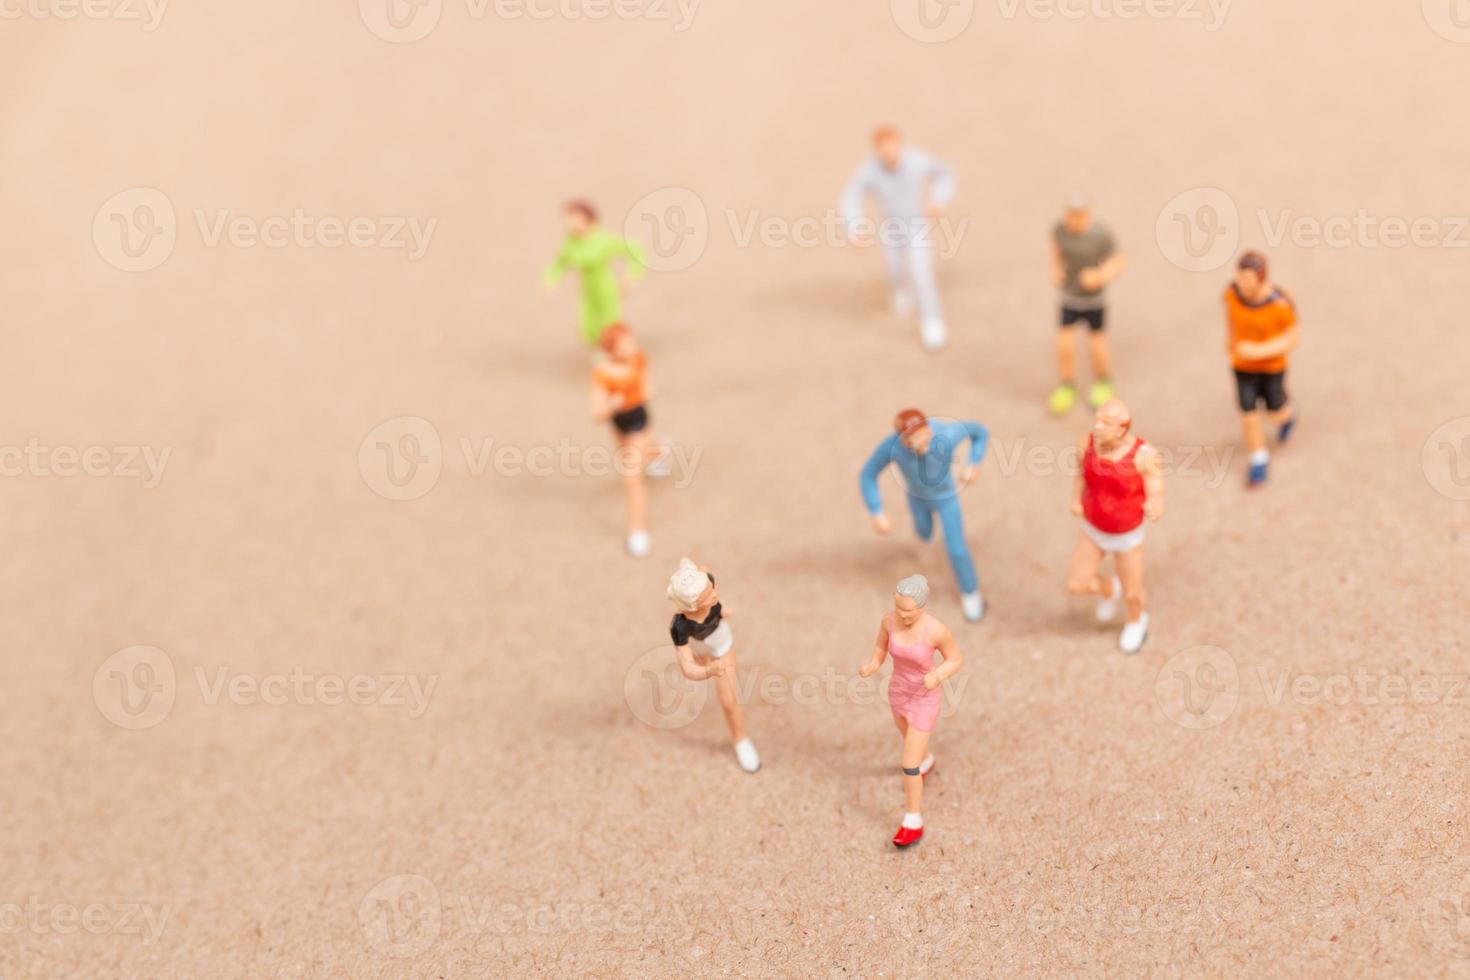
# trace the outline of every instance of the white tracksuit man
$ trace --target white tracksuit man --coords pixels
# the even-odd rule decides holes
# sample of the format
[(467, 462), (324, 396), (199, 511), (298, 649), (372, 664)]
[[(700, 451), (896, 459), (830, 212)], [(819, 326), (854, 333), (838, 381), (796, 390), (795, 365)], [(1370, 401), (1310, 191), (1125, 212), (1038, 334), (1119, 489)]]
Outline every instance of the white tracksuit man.
[(928, 215), (928, 205), (943, 207), (955, 196), (955, 178), (948, 164), (921, 150), (904, 147), (898, 166), (890, 171), (877, 156), (862, 164), (848, 184), (842, 198), (841, 212), (851, 234), (864, 219), (864, 201), (869, 197), (876, 199), (881, 216), (876, 235), (885, 250), (895, 309), (904, 313), (913, 299), (917, 299), (924, 344), (932, 349), (944, 346), (946, 331), (935, 275), (936, 235)]

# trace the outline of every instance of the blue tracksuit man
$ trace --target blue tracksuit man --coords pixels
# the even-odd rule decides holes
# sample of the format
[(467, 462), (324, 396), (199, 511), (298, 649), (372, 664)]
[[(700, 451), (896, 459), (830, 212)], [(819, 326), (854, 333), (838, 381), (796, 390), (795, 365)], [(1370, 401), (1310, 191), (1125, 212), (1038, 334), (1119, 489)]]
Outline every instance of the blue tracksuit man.
[(974, 421), (946, 421), (930, 419), (928, 424), (933, 434), (928, 451), (921, 457), (906, 447), (898, 433), (893, 433), (881, 442), (862, 469), (859, 481), (863, 498), (870, 515), (877, 516), (884, 510), (876, 479), (889, 464), (897, 465), (903, 476), (916, 532), (925, 542), (932, 538), (936, 513), (943, 528), (946, 551), (962, 593), (976, 593), (979, 588), (978, 576), (964, 536), (963, 519), (957, 490), (951, 470), (954, 452), (966, 439), (970, 442), (969, 463), (976, 466), (984, 459), (988, 445), (988, 429)]

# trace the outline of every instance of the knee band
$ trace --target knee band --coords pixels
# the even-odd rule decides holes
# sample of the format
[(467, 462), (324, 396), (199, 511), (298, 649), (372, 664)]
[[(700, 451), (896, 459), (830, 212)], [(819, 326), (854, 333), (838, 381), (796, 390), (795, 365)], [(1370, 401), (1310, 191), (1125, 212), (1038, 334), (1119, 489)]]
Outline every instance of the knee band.
[(921, 776), (921, 767), (909, 768), (905, 767), (902, 771), (907, 776)]

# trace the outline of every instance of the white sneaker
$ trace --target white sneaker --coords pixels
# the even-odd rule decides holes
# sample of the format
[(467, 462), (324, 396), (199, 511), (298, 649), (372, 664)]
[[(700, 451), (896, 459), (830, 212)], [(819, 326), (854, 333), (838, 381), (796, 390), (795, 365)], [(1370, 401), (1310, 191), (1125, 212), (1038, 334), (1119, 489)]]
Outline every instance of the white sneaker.
[(641, 558), (647, 556), (651, 549), (651, 539), (647, 531), (634, 531), (629, 534), (626, 544), (629, 555), (636, 558)]
[(985, 606), (983, 598), (979, 591), (962, 595), (962, 607), (965, 618), (971, 622), (978, 622), (982, 620), (985, 614)]
[(934, 766), (934, 757), (931, 752), (921, 763), (920, 768), (920, 776), (926, 775)]
[(739, 764), (746, 773), (755, 773), (761, 766), (759, 755), (753, 743), (749, 738), (745, 738), (735, 744), (734, 749)]
[(1115, 576), (1112, 580), (1112, 592), (1110, 597), (1099, 599), (1095, 614), (1098, 622), (1105, 623), (1111, 622), (1117, 614), (1119, 603), (1122, 598), (1122, 587), (1119, 578)]
[(912, 313), (915, 307), (915, 299), (913, 291), (908, 287), (902, 286), (893, 290), (891, 302), (891, 307), (893, 314), (899, 317), (907, 317)]
[(947, 344), (947, 328), (945, 322), (938, 318), (931, 318), (924, 321), (921, 326), (921, 342), (924, 348), (932, 352), (941, 351)]
[(1147, 637), (1149, 618), (1145, 611), (1138, 620), (1126, 623), (1121, 633), (1119, 644), (1120, 649), (1126, 654), (1133, 654), (1139, 652)]

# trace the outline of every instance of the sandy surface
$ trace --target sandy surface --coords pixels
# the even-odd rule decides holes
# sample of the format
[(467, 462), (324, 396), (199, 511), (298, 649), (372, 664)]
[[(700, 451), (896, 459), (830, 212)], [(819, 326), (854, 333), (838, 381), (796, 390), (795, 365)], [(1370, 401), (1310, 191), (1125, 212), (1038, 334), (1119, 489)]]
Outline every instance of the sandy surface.
[[(249, 977), (1470, 974), (1465, 577), (1470, 554), (1470, 412), (1464, 131), (1454, 98), (1470, 81), (1470, 52), (1438, 5), (1238, 1), (1213, 31), (1205, 5), (1132, 21), (991, 2), (953, 8), (967, 29), (946, 44), (909, 37), (885, 4), (704, 3), (687, 24), (671, 3), (620, 18), (538, 20), (445, 0), (436, 30), (407, 44), (366, 4), (177, 4), (150, 31), (123, 5), (64, 21), (38, 0), (4, 25), (4, 528), (0, 836), (0, 977)], [(1044, 416), (1054, 312), (1041, 257), (1059, 199), (1086, 186), (1133, 260), (1113, 299), (1117, 377), (1145, 438), (1178, 453), (1166, 518), (1149, 540), (1155, 629), (1143, 655), (1126, 659), (1061, 585), (1076, 531), (1055, 457), (1087, 424)], [(559, 242), (557, 201), (575, 192), (601, 202), (613, 227), (661, 219), (660, 266), (627, 305), (654, 358), (657, 426), (698, 464), (655, 490), (652, 558), (622, 557), (618, 483), (559, 462), (548, 477), (515, 472), (515, 452), (597, 453), (608, 435), (587, 417), (572, 290), (543, 297), (534, 279)], [(955, 342), (936, 360), (885, 309), (877, 255), (742, 238), (751, 221), (822, 219), (884, 119), (958, 168), (961, 246), (941, 271)], [(898, 406), (983, 420), (997, 443), (964, 507), (992, 616), (966, 626), (939, 546), (871, 536), (854, 475)], [(902, 854), (887, 845), (901, 810), (897, 740), (876, 689), (850, 684), (898, 576), (925, 571), (970, 660), (947, 699), (922, 846)], [(1235, 244), (1269, 247), (1306, 323), (1292, 381), (1305, 421), (1265, 493), (1245, 494), (1218, 307), (1220, 264)], [(665, 577), (686, 553), (715, 568), (737, 630), (762, 773), (740, 773), (706, 692), (667, 685)], [(1221, 252), (1191, 259), (1172, 219), (1223, 196)], [(1426, 221), (1417, 243), (1394, 247), (1360, 221), (1330, 245), (1311, 239), (1312, 224), (1357, 216)], [(358, 246), (268, 220), (297, 213), (361, 224)], [(423, 458), (414, 480), (389, 484), (378, 442)], [(129, 254), (113, 219), (136, 220)]]

